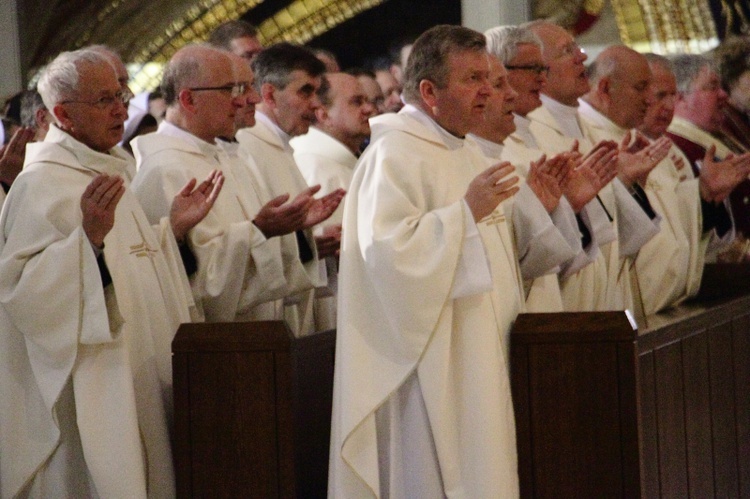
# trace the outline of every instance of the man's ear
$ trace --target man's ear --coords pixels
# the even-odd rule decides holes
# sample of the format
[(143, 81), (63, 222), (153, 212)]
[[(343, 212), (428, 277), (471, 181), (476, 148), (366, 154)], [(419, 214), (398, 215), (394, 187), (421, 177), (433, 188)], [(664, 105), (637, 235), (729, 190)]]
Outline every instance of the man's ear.
[(432, 81), (426, 79), (420, 80), (419, 86), (420, 96), (427, 106), (431, 109), (437, 105), (436, 86)]
[(275, 105), (275, 91), (276, 89), (274, 85), (270, 83), (263, 83), (260, 88), (260, 95), (262, 99), (262, 103), (271, 105)]
[(322, 106), (315, 109), (315, 114), (316, 120), (318, 123), (322, 123), (326, 121), (328, 119), (328, 115), (327, 110), (323, 107)]
[(189, 112), (194, 112), (195, 108), (194, 100), (192, 91), (188, 89), (183, 89), (178, 93), (177, 100), (180, 106)]
[(52, 114), (54, 119), (59, 125), (62, 129), (66, 130), (70, 130), (73, 124), (71, 119), (65, 107), (61, 104), (56, 104), (52, 110)]

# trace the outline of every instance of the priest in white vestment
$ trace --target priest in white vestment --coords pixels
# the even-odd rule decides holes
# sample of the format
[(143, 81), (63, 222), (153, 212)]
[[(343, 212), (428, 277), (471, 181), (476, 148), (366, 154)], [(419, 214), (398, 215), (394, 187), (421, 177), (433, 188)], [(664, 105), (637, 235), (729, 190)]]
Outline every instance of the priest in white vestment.
[[(226, 177), (225, 190), (209, 215), (188, 234), (188, 242), (196, 256), (198, 270), (191, 280), (194, 293), (203, 306), (207, 320), (214, 322), (283, 319), (282, 298), (299, 290), (289, 286), (287, 274), (304, 272), (298, 259), (284, 255), (280, 234), (293, 233), (297, 226), (288, 224), (270, 224), (267, 218), (274, 215), (277, 219), (285, 216), (303, 219), (310, 195), (293, 203), (281, 204), (287, 199), (273, 200), (261, 207), (259, 188), (251, 174), (214, 141), (219, 137), (231, 137), (234, 133), (234, 117), (259, 100), (252, 87), (252, 71), (240, 58), (219, 49), (202, 46), (190, 46), (175, 54), (165, 72), (163, 88), (168, 107), (167, 115), (155, 133), (140, 137), (133, 143), (139, 169), (132, 186), (150, 220), (157, 220), (169, 211), (168, 201), (184, 180), (215, 170), (221, 170)], [(201, 72), (189, 71), (190, 67), (201, 67)], [(284, 216), (281, 210), (298, 210)]]
[(329, 497), (351, 498), (518, 497), (518, 484), (514, 417), (508, 373), (509, 328), (523, 306), (523, 290), (511, 235), (500, 202), (517, 192), (511, 164), (499, 164), (489, 168), (475, 142), (462, 138), (481, 117), (490, 94), (488, 62), (483, 35), (459, 26), (439, 26), (425, 32), (414, 44), (405, 75), (405, 108), (397, 114), (388, 114), (372, 119), (372, 141), (357, 164), (344, 214), (329, 481)]
[[(315, 125), (310, 127), (307, 134), (295, 137), (289, 142), (294, 150), (294, 159), (308, 185), (321, 185), (320, 195), (326, 195), (338, 189), (348, 190), (354, 167), (363, 144), (370, 135), (369, 118), (376, 114), (376, 108), (369, 100), (362, 85), (356, 77), (343, 73), (327, 73), (317, 94), (322, 105), (315, 111)], [(318, 261), (325, 266), (328, 282), (326, 287), (317, 289), (314, 307), (316, 331), (336, 328), (336, 300), (338, 273), (338, 255), (332, 255)], [(344, 204), (342, 203), (328, 220), (316, 228), (316, 233), (334, 235), (340, 243), (340, 236)]]
[(18, 176), (0, 216), (0, 462), (0, 494), (4, 497), (173, 497), (175, 493), (169, 430), (171, 419), (171, 341), (180, 323), (201, 319), (190, 292), (177, 241), (207, 213), (221, 188), (222, 177), (215, 173), (194, 190), (194, 179), (174, 199), (170, 216), (152, 227), (129, 188), (128, 173), (135, 169), (131, 159), (115, 147), (122, 134), (126, 111), (123, 93), (110, 63), (94, 50), (61, 53), (43, 72), (38, 87), (57, 124), (50, 129), (44, 142), (28, 145), (24, 171)]
[[(256, 57), (252, 65), (255, 76), (255, 85), (262, 97), (257, 109), (255, 126), (239, 130), (236, 135), (239, 145), (238, 154), (258, 180), (263, 202), (267, 202), (277, 196), (305, 191), (308, 187), (294, 160), (292, 147), (288, 144), (292, 137), (306, 133), (315, 118), (315, 111), (320, 105), (316, 95), (325, 67), (308, 49), (286, 43), (281, 43), (268, 48)], [(282, 251), (291, 258), (300, 259), (302, 270), (287, 274), (287, 282), (300, 292), (286, 297), (284, 314), (290, 329), (299, 336), (315, 332), (314, 307), (314, 288), (325, 286), (326, 278), (318, 264), (318, 259), (335, 254), (339, 246), (338, 235), (326, 236), (314, 236), (311, 225), (281, 237)], [(336, 190), (321, 198), (327, 203), (337, 203), (343, 198), (344, 190)]]
[[(665, 220), (660, 234), (640, 250), (635, 262), (641, 300), (646, 314), (654, 313), (681, 302), (697, 293), (699, 289), (708, 245), (711, 239), (718, 239), (718, 231), (725, 235), (731, 232), (731, 218), (722, 201), (742, 178), (729, 169), (715, 169), (711, 163), (699, 178), (694, 175), (689, 160), (679, 148), (673, 145), (668, 156), (650, 174), (644, 188), (653, 206), (661, 212)], [(639, 130), (652, 140), (662, 137), (674, 116), (677, 88), (671, 62), (662, 56), (646, 54), (652, 76), (650, 88), (651, 104)]]
[(512, 111), (517, 94), (509, 85), (506, 71), (500, 61), (491, 54), (490, 63), (490, 80), (493, 89), (485, 110), (485, 119), (472, 129), (471, 138), (476, 141), (490, 165), (505, 159), (514, 165), (522, 181), (518, 195), (504, 204), (506, 215), (510, 217), (526, 294), (526, 309), (530, 312), (563, 312), (562, 303), (557, 276), (561, 266), (572, 259), (582, 250), (580, 236), (572, 208), (562, 196), (562, 184), (567, 176), (571, 160), (567, 157), (561, 156), (549, 161), (540, 161), (540, 155), (526, 154), (524, 149), (511, 146), (508, 153), (503, 143), (514, 128)]
[[(618, 179), (605, 186), (594, 201), (604, 209), (608, 221), (600, 221), (598, 216), (592, 223), (603, 257), (560, 282), (566, 310), (620, 310), (633, 308), (632, 291), (628, 269), (637, 250), (658, 232), (659, 228)], [(536, 144), (549, 155), (569, 149), (577, 141), (580, 152), (587, 153), (592, 150), (596, 142), (584, 132), (578, 113), (578, 99), (590, 89), (583, 62), (588, 58), (566, 30), (546, 21), (534, 21), (527, 26), (545, 43), (543, 53), (546, 66), (550, 67), (547, 83), (541, 96), (542, 106), (526, 115), (531, 121), (529, 128)]]

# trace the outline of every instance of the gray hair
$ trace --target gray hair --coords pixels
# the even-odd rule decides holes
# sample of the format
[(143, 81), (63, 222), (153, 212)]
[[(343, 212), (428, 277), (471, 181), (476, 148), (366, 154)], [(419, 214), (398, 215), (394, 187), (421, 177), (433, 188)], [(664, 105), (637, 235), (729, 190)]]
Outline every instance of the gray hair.
[(681, 54), (671, 58), (676, 81), (678, 93), (689, 93), (693, 82), (703, 69), (707, 67), (712, 70), (716, 70), (715, 63), (710, 59), (704, 55), (686, 54)]
[(38, 90), (47, 109), (52, 110), (56, 104), (68, 99), (74, 98), (79, 94), (78, 87), (81, 65), (86, 64), (100, 64), (105, 63), (111, 67), (110, 61), (97, 51), (87, 48), (61, 53), (49, 64), (43, 70), (37, 85)]
[(21, 114), (20, 112), (22, 126), (35, 129), (37, 129), (36, 114), (39, 109), (46, 109), (45, 105), (40, 94), (36, 89), (24, 91), (21, 100)]
[(450, 54), (463, 51), (469, 51), (486, 52), (486, 39), (482, 34), (465, 27), (449, 25), (438, 25), (426, 31), (415, 41), (404, 72), (403, 93), (406, 102), (417, 103), (421, 101), (419, 86), (422, 80), (432, 81), (439, 89), (447, 87), (450, 67), (448, 61)]
[(534, 32), (527, 28), (522, 26), (499, 26), (487, 30), (484, 34), (487, 40), (487, 49), (489, 53), (497, 58), (505, 65), (509, 64), (518, 54), (518, 46), (522, 44), (528, 44), (536, 46), (543, 50), (543, 44), (540, 38)]
[(669, 72), (674, 73), (674, 64), (666, 57), (658, 54), (652, 53), (646, 53), (642, 55), (644, 55), (650, 65), (658, 66)]

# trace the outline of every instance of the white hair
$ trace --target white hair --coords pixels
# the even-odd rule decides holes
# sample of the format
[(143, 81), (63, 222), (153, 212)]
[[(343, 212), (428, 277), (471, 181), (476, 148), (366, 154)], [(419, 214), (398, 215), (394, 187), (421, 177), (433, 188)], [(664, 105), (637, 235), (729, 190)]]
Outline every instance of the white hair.
[(38, 90), (46, 107), (51, 111), (55, 105), (67, 99), (75, 98), (78, 94), (78, 87), (81, 65), (85, 63), (96, 64), (106, 63), (111, 66), (111, 64), (100, 52), (86, 48), (74, 51), (61, 53), (49, 64), (44, 69), (37, 85)]
[(518, 46), (522, 44), (530, 44), (538, 47), (543, 51), (543, 44), (540, 38), (531, 29), (520, 26), (499, 26), (485, 31), (485, 35), (487, 42), (487, 49), (489, 53), (497, 58), (505, 65), (509, 64), (518, 54)]

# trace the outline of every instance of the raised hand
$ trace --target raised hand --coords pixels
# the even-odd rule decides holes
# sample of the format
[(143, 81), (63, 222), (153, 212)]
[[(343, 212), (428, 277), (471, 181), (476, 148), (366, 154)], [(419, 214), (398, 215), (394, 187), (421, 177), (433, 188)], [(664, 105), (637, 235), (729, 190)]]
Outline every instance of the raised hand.
[(342, 228), (341, 224), (325, 226), (321, 235), (315, 236), (315, 240), (319, 259), (331, 256), (338, 256), (340, 248)]
[(549, 214), (556, 208), (563, 193), (563, 188), (567, 183), (571, 168), (571, 163), (570, 161), (571, 153), (562, 153), (548, 159), (544, 155), (536, 161), (531, 162), (529, 172), (527, 179), (527, 183), (536, 196), (541, 202)]
[(105, 237), (114, 226), (116, 207), (125, 191), (124, 181), (121, 177), (104, 174), (98, 174), (86, 188), (81, 198), (82, 226), (87, 237), (93, 246), (97, 248), (102, 248)]
[(699, 190), (702, 198), (709, 202), (722, 202), (738, 184), (748, 177), (750, 173), (750, 152), (738, 156), (732, 155), (721, 161), (714, 161), (716, 145), (711, 145), (705, 153), (699, 177)]
[(503, 201), (509, 198), (518, 192), (518, 176), (507, 177), (516, 170), (509, 162), (503, 162), (492, 166), (475, 177), (470, 184), (464, 198), (472, 213), (474, 220), (478, 222), (492, 213), (495, 208)]
[(564, 193), (575, 213), (579, 213), (587, 203), (591, 201), (603, 187), (613, 180), (617, 173), (617, 151), (607, 145), (596, 148), (584, 158), (579, 157), (570, 159), (572, 168), (564, 189)]
[(174, 198), (170, 210), (170, 223), (176, 240), (181, 243), (193, 227), (203, 220), (213, 206), (222, 188), (224, 180), (223, 173), (217, 170), (213, 170), (206, 179), (196, 187), (197, 180), (192, 178)]
[[(633, 183), (637, 182), (641, 185), (645, 185), (648, 175), (667, 155), (673, 143), (666, 137), (661, 137), (652, 143), (648, 143), (647, 139), (640, 134), (636, 135), (636, 141), (632, 144), (628, 144), (631, 133), (628, 133), (621, 144), (618, 156), (619, 178), (626, 186), (630, 187)], [(646, 146), (642, 141), (646, 141)]]
[(302, 228), (305, 229), (312, 227), (328, 219), (335, 211), (347, 192), (343, 189), (337, 189), (321, 198), (314, 199), (311, 205)]
[(18, 129), (13, 135), (8, 144), (0, 148), (0, 180), (9, 186), (13, 183), (16, 177), (22, 170), (25, 158), (26, 145), (34, 139), (34, 131), (30, 128), (24, 127)]

